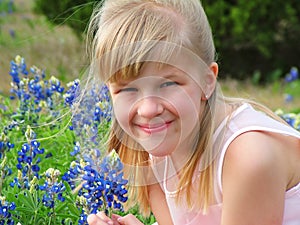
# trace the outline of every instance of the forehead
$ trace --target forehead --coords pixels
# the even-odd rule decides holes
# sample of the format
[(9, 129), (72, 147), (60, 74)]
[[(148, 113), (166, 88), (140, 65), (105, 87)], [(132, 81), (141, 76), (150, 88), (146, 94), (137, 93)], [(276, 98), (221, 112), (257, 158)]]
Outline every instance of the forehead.
[(185, 72), (176, 67), (168, 64), (152, 62), (148, 62), (144, 64), (140, 71), (139, 76), (139, 77), (148, 76), (158, 76), (165, 77), (171, 75), (183, 75), (184, 73)]
[(151, 70), (165, 70), (169, 65), (191, 76), (199, 75), (207, 73), (208, 66), (200, 57), (190, 50), (182, 46), (179, 46), (175, 44), (161, 41), (159, 42), (153, 42), (149, 41), (149, 42), (136, 43), (119, 47), (99, 57), (99, 62), (95, 65), (100, 65), (99, 69), (100, 75), (104, 81), (115, 82), (121, 79), (131, 79), (141, 75), (141, 71), (148, 67), (153, 62), (157, 63), (158, 68), (152, 67)]

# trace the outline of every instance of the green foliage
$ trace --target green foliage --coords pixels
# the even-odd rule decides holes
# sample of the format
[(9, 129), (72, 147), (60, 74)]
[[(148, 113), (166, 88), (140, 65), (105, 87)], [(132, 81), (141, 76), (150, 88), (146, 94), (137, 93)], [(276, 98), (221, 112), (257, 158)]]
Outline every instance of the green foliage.
[(285, 85), (284, 88), (285, 93), (289, 93), (290, 95), (298, 97), (299, 95), (300, 97), (300, 80), (298, 80), (293, 82), (292, 82)]
[[(299, 66), (298, 57), (300, 53), (300, 45), (297, 43), (300, 38), (300, 4), (295, 0), (280, 1), (266, 0), (262, 1), (258, 0), (254, 0), (250, 1), (246, 0), (203, 0), (202, 3), (206, 11), (213, 30), (217, 50), (223, 76), (230, 75), (236, 78), (242, 79), (249, 78), (248, 76), (256, 71), (260, 71), (261, 77), (254, 77), (260, 82), (262, 81), (269, 82), (273, 81), (274, 70), (278, 69), (285, 71), (292, 65)], [(36, 4), (36, 9), (40, 12), (45, 14), (49, 20), (57, 24), (68, 24), (80, 36), (84, 32), (94, 4), (102, 1), (88, 0), (63, 0), (59, 1), (35, 0)]]
[(94, 6), (95, 5), (102, 1), (100, 0), (65, 0), (55, 1), (39, 0), (35, 0), (35, 8), (36, 12), (44, 14), (48, 19), (51, 22), (59, 25), (66, 24), (72, 28), (77, 36), (81, 37), (87, 25)]
[(213, 30), (217, 50), (222, 71), (229, 73), (236, 78), (245, 78), (256, 71), (260, 71), (261, 75), (258, 81), (273, 81), (275, 76), (278, 74), (275, 70), (279, 69), (284, 72), (292, 65), (299, 65), (298, 56), (300, 52), (300, 47), (297, 40), (300, 38), (300, 6), (296, 0), (279, 1), (267, 0), (262, 1), (258, 0), (254, 0), (250, 1), (246, 0), (204, 0), (202, 1)]
[[(0, 15), (1, 13), (0, 17), (6, 13), (11, 13), (13, 12), (15, 8), (13, 2), (13, 0), (0, 0)], [(1, 19), (0, 22), (1, 24)]]

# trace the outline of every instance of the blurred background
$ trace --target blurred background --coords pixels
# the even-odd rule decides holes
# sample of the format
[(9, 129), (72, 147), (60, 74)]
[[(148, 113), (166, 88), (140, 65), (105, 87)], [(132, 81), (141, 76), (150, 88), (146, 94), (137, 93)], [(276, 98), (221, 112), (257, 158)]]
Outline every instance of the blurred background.
[[(220, 68), (219, 80), (222, 86), (225, 95), (251, 98), (268, 106), (273, 110), (281, 108), (287, 111), (300, 112), (300, 82), (298, 76), (298, 68), (300, 68), (300, 7), (299, 0), (276, 1), (270, 0), (203, 0), (202, 2), (212, 27)], [(28, 67), (34, 65), (45, 70), (47, 76), (55, 76), (63, 82), (68, 82), (79, 77), (88, 65), (85, 47), (85, 30), (94, 5), (102, 1), (88, 0), (61, 0), (57, 1), (41, 0), (0, 0), (0, 93), (8, 96), (10, 87), (10, 62), (17, 54), (25, 58)]]

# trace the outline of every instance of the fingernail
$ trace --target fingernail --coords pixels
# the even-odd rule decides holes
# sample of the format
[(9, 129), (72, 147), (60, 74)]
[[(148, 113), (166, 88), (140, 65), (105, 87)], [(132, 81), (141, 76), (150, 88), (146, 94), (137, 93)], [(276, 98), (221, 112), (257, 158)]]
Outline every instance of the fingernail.
[(107, 222), (109, 225), (113, 225), (113, 221), (109, 221)]

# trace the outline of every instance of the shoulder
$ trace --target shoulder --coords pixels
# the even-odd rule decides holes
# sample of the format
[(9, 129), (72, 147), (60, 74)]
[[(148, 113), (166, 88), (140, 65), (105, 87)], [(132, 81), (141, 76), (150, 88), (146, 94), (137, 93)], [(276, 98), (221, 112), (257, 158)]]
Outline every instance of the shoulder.
[(240, 168), (243, 172), (256, 173), (258, 176), (257, 172), (266, 173), (272, 170), (272, 174), (276, 173), (281, 174), (287, 183), (291, 178), (291, 172), (296, 169), (291, 167), (294, 163), (295, 159), (300, 159), (299, 150), (300, 144), (300, 140), (294, 137), (271, 132), (259, 131), (249, 131), (251, 132), (246, 132), (240, 135), (231, 142), (226, 151), (224, 160), (223, 171), (234, 167), (236, 169)]
[[(289, 179), (286, 159), (282, 153), (281, 141), (275, 136), (269, 133), (254, 131), (245, 133), (237, 137), (229, 146), (225, 155), (222, 178), (223, 194), (223, 214), (224, 224), (239, 224), (240, 220), (248, 221), (245, 224), (281, 224), (283, 212), (286, 187)], [(238, 212), (242, 216), (236, 216)]]
[(229, 146), (226, 152), (224, 161), (223, 170), (223, 177), (231, 176), (232, 171), (237, 175), (240, 174), (236, 171), (239, 171), (243, 176), (243, 174), (249, 178), (254, 176), (258, 179), (259, 177), (267, 179), (269, 176), (273, 178), (275, 174), (280, 175), (283, 183), (284, 181), (288, 182), (288, 156), (283, 152), (284, 145), (283, 141), (278, 138), (278, 136), (267, 132), (251, 131), (242, 134), (235, 139)]

